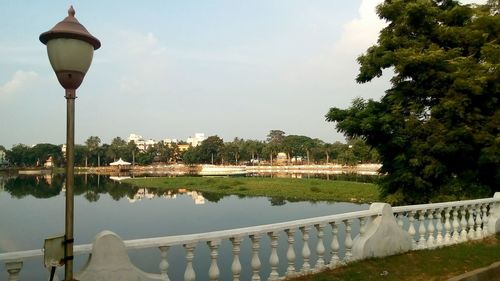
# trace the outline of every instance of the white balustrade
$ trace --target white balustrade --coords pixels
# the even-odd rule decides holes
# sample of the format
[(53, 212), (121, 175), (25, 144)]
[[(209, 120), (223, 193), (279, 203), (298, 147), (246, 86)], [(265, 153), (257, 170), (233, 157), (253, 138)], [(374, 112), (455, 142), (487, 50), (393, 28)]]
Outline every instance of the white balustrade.
[(220, 241), (216, 240), (212, 241), (207, 241), (207, 245), (208, 245), (210, 249), (210, 253), (211, 263), (208, 274), (210, 280), (213, 281), (217, 281), (219, 277), (220, 273), (217, 262), (218, 254), (218, 250), (220, 243)]
[(451, 244), (452, 243), (451, 236), (451, 226), (452, 228), (450, 221), (451, 214), (449, 213), (451, 212), (450, 208), (446, 208), (444, 209), (445, 215), (445, 222), (444, 227), (445, 225), (445, 231), (444, 244), (447, 245)]
[(442, 213), (442, 209), (437, 209), (436, 214), (436, 220), (437, 218), (436, 225), (437, 234), (436, 237), (436, 245), (438, 246), (442, 246), (444, 243), (443, 230)]
[(286, 274), (287, 277), (292, 277), (296, 275), (295, 262), (296, 256), (294, 246), (295, 239), (294, 238), (295, 231), (292, 229), (288, 229), (284, 231), (287, 233), (287, 238), (288, 244), (287, 255), (286, 253), (288, 264)]
[(186, 261), (187, 263), (184, 278), (185, 281), (195, 281), (196, 275), (193, 266), (194, 251), (196, 244), (192, 243), (190, 244), (184, 244), (184, 248), (186, 249)]
[(332, 269), (340, 265), (341, 264), (340, 259), (338, 254), (339, 252), (340, 244), (339, 246), (338, 233), (338, 225), (335, 221), (330, 223), (332, 230), (332, 238), (331, 247), (332, 255), (330, 263), (330, 269)]
[(18, 260), (14, 261), (9, 261), (5, 263), (5, 266), (8, 273), (9, 274), (8, 281), (16, 281), (20, 280), (19, 278), (19, 274), (22, 268), (23, 262)]
[(161, 261), (159, 265), (160, 272), (161, 278), (167, 281), (170, 281), (167, 271), (169, 266), (167, 258), (167, 254), (169, 247), (170, 246), (161, 246), (159, 247), (160, 251)]
[(428, 217), (428, 226), (427, 228), (428, 232), (428, 236), (427, 243), (426, 247), (432, 249), (430, 248), (434, 248), (436, 245), (436, 241), (434, 236), (435, 234), (435, 225), (434, 227), (435, 222), (433, 212), (434, 214), (434, 209), (431, 209), (427, 211)]
[(417, 249), (424, 249), (428, 246), (427, 245), (425, 237), (427, 229), (426, 230), (425, 223), (425, 211), (423, 210), (421, 210), (417, 213), (419, 213), (419, 239), (417, 247)]
[(476, 224), (475, 239), (479, 239), (483, 238), (482, 223), (482, 216), (481, 211), (481, 207), (478, 203), (475, 208), (476, 212)]
[(464, 206), (463, 205), (460, 209), (461, 218), (460, 221), (461, 228), (460, 237), (460, 242), (464, 242), (467, 241), (467, 230), (466, 211), (466, 207)]
[(311, 267), (309, 261), (310, 254), (311, 254), (308, 243), (309, 237), (309, 227), (301, 227), (300, 229), (302, 233), (303, 246), (302, 251), (303, 263), (302, 268), (301, 270), (302, 274), (309, 274), (311, 269)]
[(346, 231), (345, 236), (346, 234), (345, 243), (345, 251), (346, 249), (345, 256), (345, 261), (348, 262), (352, 261), (352, 249), (353, 245), (352, 234), (352, 219), (343, 220), (346, 227)]
[[(325, 267), (325, 262), (324, 257), (325, 249), (323, 241), (324, 233), (324, 229), (325, 225), (323, 224), (317, 224), (315, 225), (317, 232), (317, 241), (316, 252), (318, 257), (316, 263), (316, 267), (314, 268), (318, 271), (322, 271)], [(361, 219), (364, 221), (364, 218)]]
[(488, 224), (489, 220), (489, 218), (487, 214), (487, 208), (488, 204), (483, 204), (482, 207), (482, 211), (484, 215), (483, 222), (483, 237), (485, 237), (489, 236), (488, 230), (489, 226)]
[(233, 247), (232, 251), (233, 255), (233, 261), (231, 269), (232, 269), (233, 277), (233, 281), (240, 281), (241, 265), (239, 258), (240, 251), (240, 247), (242, 240), (240, 237), (234, 237), (229, 239), (231, 240)]
[[(156, 247), (160, 252), (158, 279), (171, 281), (168, 252), (173, 247), (184, 247), (185, 253), (184, 281), (194, 281), (198, 275), (200, 279), (219, 280), (221, 277), (220, 268), (228, 268), (228, 264), (220, 264), (221, 260), (228, 260), (232, 253), (231, 271), (233, 280), (241, 280), (243, 267), (249, 267), (246, 272), (251, 272), (251, 281), (268, 280), (272, 281), (304, 274), (309, 274), (329, 268), (335, 268), (356, 259), (393, 254), (397, 252), (377, 252), (375, 245), (382, 244), (386, 247), (400, 242), (395, 238), (386, 235), (403, 235), (408, 242), (408, 249), (426, 249), (469, 240), (482, 238), (500, 231), (500, 192), (492, 198), (407, 206), (391, 207), (387, 204), (375, 203), (368, 210), (313, 218), (258, 226), (196, 234), (140, 239), (123, 241), (126, 251)], [(4, 262), (6, 272), (0, 271), (0, 280), (18, 280), (25, 260), (44, 257), (42, 250), (31, 250), (18, 252), (0, 253), (0, 262)], [(209, 251), (209, 256), (203, 259), (196, 258), (197, 262), (207, 262), (208, 272), (197, 272), (194, 265), (195, 249), (200, 243), (207, 244)], [(92, 250), (92, 244), (74, 246), (74, 255), (88, 255)], [(312, 228), (317, 239), (314, 247), (315, 259), (311, 259), (310, 238)], [(262, 246), (268, 249), (269, 257), (263, 265), (259, 256)], [(299, 246), (302, 259), (300, 270), (296, 268), (296, 250)], [(251, 251), (247, 252), (241, 251), (241, 245), (247, 239), (251, 244)], [(228, 252), (220, 247), (222, 241), (229, 241), (232, 249)], [(397, 229), (401, 234), (392, 231), (382, 232), (389, 225)], [(278, 245), (279, 236), (286, 237), (287, 244)], [(244, 255), (250, 259), (250, 263), (241, 263), (239, 258)], [(325, 259), (325, 242), (331, 255), (329, 259)], [(263, 243), (260, 238), (266, 234), (270, 241)], [(268, 276), (262, 276), (261, 270), (263, 266), (267, 269), (263, 272), (270, 272)], [(359, 224), (359, 231), (355, 232), (352, 227)], [(301, 235), (301, 239), (295, 239), (296, 232)], [(392, 243), (386, 244), (382, 240), (375, 239), (386, 239)], [(280, 261), (281, 252), (286, 258)], [(385, 233), (384, 237), (376, 236), (381, 233)], [(341, 248), (345, 251), (342, 257)]]
[(459, 227), (458, 211), (458, 207), (454, 207), (452, 212), (453, 216), (452, 225), (453, 229), (452, 236), (452, 243), (454, 243), (455, 244), (460, 242)]
[(255, 235), (250, 235), (250, 238), (252, 242), (252, 258), (251, 262), (252, 272), (252, 281), (261, 281), (260, 274), (259, 274), (261, 266), (261, 264), (259, 256), (260, 242), (261, 236), (258, 234), (253, 234)]
[(278, 271), (279, 259), (277, 252), (278, 244), (278, 233), (276, 232), (270, 232), (268, 234), (271, 240), (271, 254), (269, 260), (271, 271), (268, 281), (274, 281), (279, 280), (279, 275)]
[(415, 216), (415, 212), (413, 211), (408, 214), (409, 218), (409, 224), (408, 232), (411, 238), (412, 242), (412, 248), (414, 249), (418, 248), (416, 246), (416, 242), (414, 237), (416, 233), (414, 224)]
[(475, 233), (474, 226), (475, 224), (473, 210), (473, 206), (471, 205), (469, 205), (468, 212), (469, 218), (468, 216), (468, 221), (469, 231), (467, 236), (469, 240), (471, 240), (475, 239)]

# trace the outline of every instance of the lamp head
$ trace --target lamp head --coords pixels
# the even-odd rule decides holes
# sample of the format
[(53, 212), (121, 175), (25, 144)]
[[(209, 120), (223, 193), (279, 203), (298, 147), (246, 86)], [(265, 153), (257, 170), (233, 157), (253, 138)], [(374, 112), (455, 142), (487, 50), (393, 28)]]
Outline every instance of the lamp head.
[(101, 45), (100, 41), (89, 33), (78, 21), (74, 16), (75, 11), (71, 5), (68, 11), (68, 16), (62, 21), (58, 23), (50, 30), (41, 34), (39, 38), (41, 42), (47, 46), (47, 51), (51, 65), (54, 70), (61, 85), (66, 89), (77, 89), (82, 82), (85, 75), (91, 64), (94, 50), (98, 49)]

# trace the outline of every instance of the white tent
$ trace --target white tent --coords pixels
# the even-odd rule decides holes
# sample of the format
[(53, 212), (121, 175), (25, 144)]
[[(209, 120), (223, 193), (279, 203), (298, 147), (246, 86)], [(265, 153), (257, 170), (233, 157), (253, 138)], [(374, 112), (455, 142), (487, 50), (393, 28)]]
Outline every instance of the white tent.
[(119, 160), (114, 162), (110, 163), (111, 166), (129, 165), (131, 165), (131, 163), (129, 162), (124, 161), (120, 158)]

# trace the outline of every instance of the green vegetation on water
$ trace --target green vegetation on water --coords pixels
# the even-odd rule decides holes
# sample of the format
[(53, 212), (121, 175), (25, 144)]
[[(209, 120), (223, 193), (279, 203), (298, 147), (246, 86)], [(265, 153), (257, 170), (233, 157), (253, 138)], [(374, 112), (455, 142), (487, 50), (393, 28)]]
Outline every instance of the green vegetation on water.
[(281, 178), (251, 177), (157, 177), (153, 178), (137, 178), (124, 180), (126, 182), (136, 186), (150, 188), (159, 188), (175, 190), (181, 188), (222, 195), (262, 196), (285, 199), (292, 201), (310, 200), (311, 201), (332, 201), (355, 202), (365, 203), (377, 201), (379, 195), (377, 185), (369, 183), (316, 179), (299, 179)]
[(500, 233), (495, 236), (482, 240), (464, 243), (452, 246), (431, 250), (414, 251), (403, 254), (391, 256), (383, 258), (370, 259), (352, 263), (347, 266), (328, 271), (315, 275), (299, 278), (293, 280), (300, 281), (325, 281), (348, 280), (352, 281), (377, 280), (391, 281), (410, 280), (447, 280), (452, 277), (480, 268), (488, 266), (495, 262), (500, 261)]

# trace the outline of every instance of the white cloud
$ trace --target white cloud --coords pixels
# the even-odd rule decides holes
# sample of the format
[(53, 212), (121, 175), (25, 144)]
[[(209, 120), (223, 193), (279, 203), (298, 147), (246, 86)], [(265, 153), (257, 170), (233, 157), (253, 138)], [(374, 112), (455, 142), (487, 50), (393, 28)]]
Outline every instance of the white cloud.
[(100, 67), (100, 71), (107, 71), (110, 78), (116, 81), (113, 85), (117, 85), (117, 89), (122, 93), (145, 93), (159, 86), (163, 87), (163, 83), (166, 71), (169, 66), (169, 59), (167, 53), (167, 49), (153, 33), (142, 33), (127, 31), (121, 31), (109, 35), (107, 40), (111, 43), (101, 50), (105, 52), (102, 56), (107, 60), (100, 60), (97, 57), (97, 62), (102, 63)]
[(377, 42), (379, 32), (386, 24), (383, 20), (379, 19), (376, 13), (376, 6), (382, 2), (381, 0), (363, 0), (360, 6), (358, 17), (344, 25), (342, 34), (340, 39), (335, 46), (335, 51), (340, 54), (359, 55), (369, 47)]
[(38, 82), (40, 76), (36, 72), (32, 71), (28, 71), (18, 70), (13, 75), (11, 79), (2, 85), (0, 85), (0, 97), (4, 97), (18, 93), (24, 90), (33, 86), (33, 84)]
[[(379, 33), (379, 31), (387, 25), (384, 21), (380, 19), (376, 13), (376, 6), (383, 2), (382, 0), (362, 0), (360, 5), (358, 17), (344, 25), (342, 34), (340, 39), (335, 46), (335, 51), (340, 54), (349, 55), (359, 55), (364, 52), (368, 48), (376, 43)], [(488, 0), (458, 0), (462, 4), (485, 4)]]

